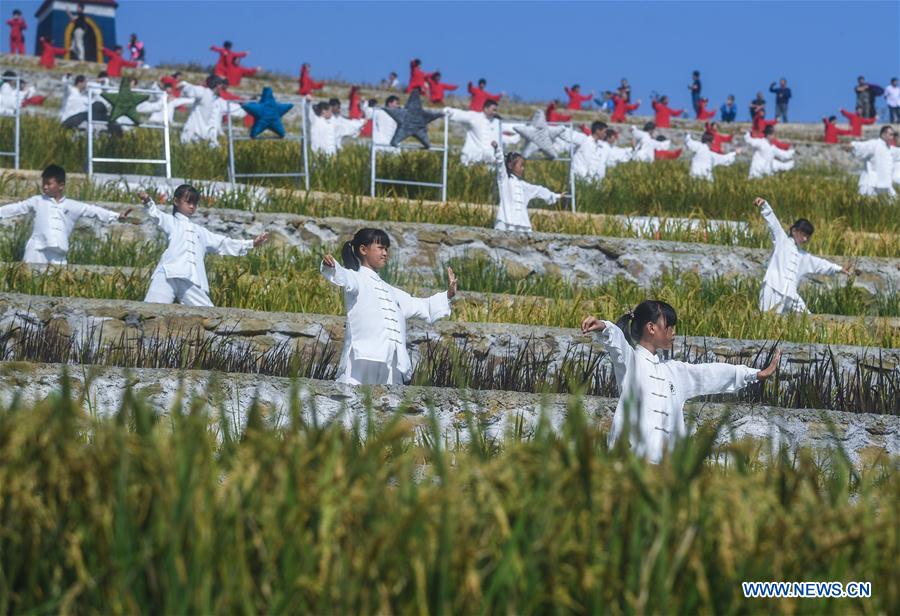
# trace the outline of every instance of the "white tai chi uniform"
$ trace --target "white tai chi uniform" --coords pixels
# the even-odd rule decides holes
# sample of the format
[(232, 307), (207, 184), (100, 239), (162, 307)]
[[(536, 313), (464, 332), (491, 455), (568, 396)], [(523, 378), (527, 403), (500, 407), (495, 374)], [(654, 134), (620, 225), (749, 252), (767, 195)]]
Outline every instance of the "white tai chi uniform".
[(602, 140), (598, 141), (594, 137), (572, 130), (568, 137), (574, 141), (575, 149), (572, 161), (573, 172), (576, 178), (587, 181), (600, 183), (605, 178), (608, 158), (612, 150), (607, 142)]
[(605, 320), (605, 330), (594, 332), (594, 338), (608, 351), (620, 393), (609, 438), (611, 448), (622, 434), (628, 434), (631, 447), (641, 456), (654, 463), (660, 462), (666, 450), (671, 449), (678, 440), (686, 435), (683, 407), (687, 400), (699, 396), (735, 392), (756, 381), (759, 370), (745, 366), (722, 363), (691, 364), (673, 360), (665, 360), (640, 345), (632, 348), (618, 326)]
[(65, 122), (68, 118), (81, 113), (87, 112), (88, 108), (88, 96), (86, 90), (81, 90), (73, 85), (65, 85), (65, 93), (60, 111), (60, 121)]
[(315, 114), (311, 109), (311, 105), (307, 105), (307, 119), (310, 131), (310, 149), (315, 153), (325, 154), (331, 156), (336, 154), (339, 148), (339, 140), (337, 127), (334, 117), (329, 118), (325, 118)]
[(366, 123), (366, 119), (351, 119), (340, 116), (332, 116), (332, 120), (334, 124), (336, 149), (340, 150), (343, 146), (343, 140), (346, 138), (356, 138), (359, 134)]
[(146, 214), (161, 228), (168, 238), (168, 245), (152, 275), (149, 288), (144, 301), (148, 303), (172, 303), (176, 301), (189, 306), (213, 306), (209, 296), (209, 287), (204, 260), (206, 253), (233, 256), (244, 256), (253, 246), (253, 240), (240, 240), (213, 233), (194, 223), (186, 216), (180, 213), (171, 214), (160, 210), (150, 201), (145, 207)]
[(419, 317), (430, 324), (451, 314), (447, 292), (438, 293), (428, 298), (414, 298), (404, 291), (384, 282), (373, 269), (363, 266), (357, 272), (338, 265), (333, 269), (322, 264), (319, 269), (325, 278), (343, 289), (347, 316), (343, 348), (337, 382), (355, 385), (368, 384), (401, 384), (411, 378), (413, 369), (406, 345), (406, 319)]
[(636, 142), (632, 159), (638, 162), (644, 162), (651, 163), (655, 161), (655, 150), (668, 150), (671, 144), (671, 140), (659, 141), (648, 133), (635, 127), (632, 127), (632, 132)]
[(492, 142), (501, 143), (500, 123), (496, 118), (489, 120), (483, 112), (458, 109), (451, 107), (445, 107), (444, 111), (450, 121), (461, 123), (466, 126), (466, 135), (460, 157), (462, 164), (466, 166), (482, 163), (491, 163), (494, 158)]
[(395, 154), (401, 152), (400, 148), (392, 147), (390, 143), (397, 129), (397, 123), (383, 108), (373, 108), (366, 106), (364, 112), (368, 118), (372, 120), (373, 124), (372, 129), (372, 139), (374, 144), (378, 147), (376, 152)]
[(193, 99), (193, 107), (190, 114), (183, 127), (180, 138), (182, 143), (186, 144), (205, 141), (209, 146), (215, 148), (219, 147), (218, 138), (221, 128), (222, 103), (218, 102), (219, 98), (214, 91), (206, 87), (184, 83), (182, 89), (183, 96)]
[(753, 150), (749, 174), (750, 179), (764, 177), (778, 172), (790, 170), (794, 167), (794, 150), (783, 150), (774, 145), (764, 138), (753, 138), (748, 131), (744, 137), (746, 142)]
[(96, 206), (68, 199), (64, 197), (57, 201), (45, 195), (37, 195), (22, 201), (0, 207), (0, 219), (8, 218), (28, 214), (34, 214), (32, 234), (25, 246), (23, 261), (29, 263), (63, 265), (67, 263), (67, 254), (69, 246), (69, 238), (78, 219), (83, 216), (95, 218), (105, 223), (111, 223), (118, 219), (118, 213)]
[(0, 87), (0, 115), (5, 116), (14, 116), (17, 108), (21, 108), (23, 102), (27, 99), (35, 95), (36, 90), (33, 86), (29, 86), (25, 89), (16, 90), (14, 86), (9, 83), (4, 82)]
[(710, 181), (714, 181), (713, 170), (713, 166), (727, 166), (734, 163), (737, 154), (733, 152), (724, 155), (711, 151), (708, 145), (702, 142), (693, 140), (690, 135), (686, 135), (685, 144), (687, 149), (693, 152), (693, 156), (690, 169), (690, 175), (695, 178)]
[(495, 154), (495, 162), (499, 194), (499, 205), (494, 229), (530, 233), (532, 228), (528, 214), (527, 207), (530, 201), (535, 198), (541, 199), (550, 204), (555, 203), (561, 195), (541, 186), (528, 183), (514, 175), (507, 172), (502, 152), (498, 149)]
[(834, 274), (843, 270), (842, 266), (822, 258), (811, 255), (797, 246), (793, 238), (785, 232), (770, 205), (766, 201), (759, 209), (768, 227), (773, 244), (773, 251), (768, 263), (760, 295), (760, 311), (773, 310), (778, 313), (809, 313), (808, 308), (798, 292), (798, 287), (803, 278), (809, 275), (817, 275)]
[(172, 126), (175, 110), (179, 107), (193, 104), (194, 99), (181, 97), (169, 99), (166, 105), (163, 98), (167, 96), (164, 92), (153, 101), (146, 101), (137, 105), (136, 110), (141, 113), (149, 114), (147, 123), (160, 125), (164, 124), (164, 108), (165, 106), (169, 125)]
[(896, 192), (893, 187), (893, 173), (895, 164), (900, 161), (900, 148), (889, 146), (881, 137), (869, 140), (852, 142), (853, 155), (865, 163), (865, 169), (860, 177), (859, 186), (859, 194), (865, 196), (874, 196), (880, 194), (886, 194), (892, 197), (896, 196)]
[(627, 148), (623, 148), (619, 146), (613, 146), (607, 142), (609, 146), (609, 153), (607, 157), (606, 165), (607, 169), (612, 168), (618, 164), (631, 161), (633, 158), (633, 151)]

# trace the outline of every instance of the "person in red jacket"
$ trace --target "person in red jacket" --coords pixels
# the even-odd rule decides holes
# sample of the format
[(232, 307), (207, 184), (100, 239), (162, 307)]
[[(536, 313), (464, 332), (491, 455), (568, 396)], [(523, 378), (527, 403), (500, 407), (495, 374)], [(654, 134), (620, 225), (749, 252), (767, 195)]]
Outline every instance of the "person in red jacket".
[(555, 100), (549, 104), (545, 111), (545, 117), (548, 123), (549, 122), (563, 123), (571, 121), (572, 116), (563, 114), (556, 111), (556, 109), (559, 104), (559, 100)]
[(706, 132), (710, 133), (714, 139), (709, 145), (710, 151), (720, 154), (724, 154), (723, 143), (732, 143), (734, 136), (725, 134), (719, 132), (719, 126), (718, 122), (712, 122), (705, 125)]
[(406, 89), (407, 94), (411, 93), (414, 89), (418, 88), (423, 95), (425, 92), (426, 82), (428, 75), (421, 68), (421, 60), (415, 57), (410, 63), (410, 75), (409, 82)]
[[(241, 97), (227, 90), (228, 84), (224, 84), (219, 92), (219, 98), (228, 101), (234, 101), (238, 103), (246, 102)], [(249, 113), (243, 116), (243, 123), (246, 128), (251, 128), (254, 120), (252, 115)], [(223, 114), (223, 119), (222, 117), (223, 124), (227, 124), (227, 114)]]
[(102, 49), (104, 56), (108, 57), (107, 67), (106, 71), (110, 77), (121, 77), (121, 73), (122, 67), (134, 68), (138, 66), (138, 63), (127, 60), (122, 57), (123, 47), (118, 45), (112, 50), (105, 47)]
[(655, 123), (658, 128), (671, 128), (671, 116), (681, 116), (685, 111), (681, 109), (671, 109), (668, 105), (668, 97), (664, 95), (652, 101), (652, 106), (655, 112)]
[(172, 94), (173, 98), (177, 98), (181, 96), (181, 91), (178, 85), (181, 81), (181, 71), (176, 71), (169, 75), (166, 75), (160, 78), (160, 83), (164, 86), (168, 86), (172, 87)]
[(752, 138), (763, 138), (765, 130), (767, 126), (773, 126), (778, 123), (778, 119), (768, 120), (765, 119), (765, 113), (764, 109), (758, 109), (752, 119), (751, 134)]
[(696, 114), (698, 121), (705, 121), (710, 119), (714, 117), (716, 113), (714, 109), (709, 111), (706, 107), (708, 104), (708, 98), (699, 98)]
[(325, 82), (313, 80), (311, 76), (311, 65), (308, 63), (303, 63), (301, 67), (300, 76), (298, 81), (299, 85), (298, 93), (304, 96), (309, 95), (315, 90), (319, 90), (323, 88)]
[(222, 47), (211, 46), (209, 50), (219, 53), (219, 58), (214, 68), (214, 74), (220, 77), (227, 79), (227, 73), (228, 69), (231, 65), (232, 59), (237, 58), (242, 58), (247, 56), (249, 52), (236, 52), (232, 51), (232, 42), (225, 40)]
[(626, 114), (639, 108), (640, 104), (640, 99), (634, 104), (629, 104), (627, 100), (623, 95), (621, 90), (616, 94), (611, 95), (614, 106), (614, 110), (610, 118), (610, 122), (616, 122), (620, 123), (625, 122)]
[(468, 91), (471, 95), (471, 99), (469, 109), (473, 111), (482, 111), (486, 101), (491, 100), (495, 102), (499, 102), (504, 94), (491, 94), (484, 89), (486, 86), (486, 80), (483, 78), (478, 80), (477, 87), (473, 86), (471, 81), (468, 84)]
[(10, 53), (16, 55), (25, 55), (25, 50), (24, 35), (23, 31), (27, 29), (27, 25), (19, 9), (14, 9), (12, 13), (12, 18), (6, 22), (10, 29)]
[(51, 69), (55, 67), (55, 57), (60, 56), (64, 56), (67, 50), (63, 48), (53, 46), (49, 40), (44, 37), (40, 37), (39, 41), (42, 47), (40, 62), (40, 65), (48, 69)]
[(451, 91), (455, 90), (459, 87), (456, 85), (441, 82), (441, 71), (437, 71), (428, 75), (426, 80), (429, 90), (429, 99), (432, 104), (442, 104), (444, 101), (444, 96), (446, 91)]
[(352, 120), (362, 119), (364, 116), (361, 106), (361, 97), (358, 86), (351, 86), (348, 97), (348, 118)]
[(862, 116), (863, 110), (859, 107), (856, 108), (856, 113), (851, 113), (843, 109), (840, 110), (841, 114), (845, 116), (848, 120), (850, 125), (850, 135), (859, 137), (862, 136), (862, 126), (872, 124), (875, 122), (875, 118), (866, 118)]
[(590, 101), (594, 95), (593, 90), (590, 94), (584, 95), (581, 94), (579, 84), (575, 84), (570, 88), (566, 87), (564, 90), (569, 98), (567, 109), (572, 110), (581, 110), (584, 102)]
[(852, 130), (839, 128), (836, 122), (836, 116), (833, 115), (827, 118), (823, 117), (822, 119), (824, 126), (824, 143), (835, 144), (839, 143), (839, 136), (844, 135), (851, 135), (853, 134)]
[(227, 80), (229, 85), (235, 87), (239, 87), (243, 77), (249, 77), (255, 75), (262, 67), (250, 68), (241, 66), (239, 57), (233, 57), (227, 71)]

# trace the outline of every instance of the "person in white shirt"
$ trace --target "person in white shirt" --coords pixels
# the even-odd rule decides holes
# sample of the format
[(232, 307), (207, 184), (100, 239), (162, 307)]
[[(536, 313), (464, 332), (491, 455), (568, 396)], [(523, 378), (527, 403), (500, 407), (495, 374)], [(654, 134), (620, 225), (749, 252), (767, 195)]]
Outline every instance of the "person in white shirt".
[(337, 124), (332, 114), (332, 107), (325, 101), (310, 105), (311, 97), (307, 96), (307, 101), (306, 109), (309, 132), (310, 149), (314, 153), (332, 156), (336, 154), (339, 148), (339, 136)]
[(0, 207), (0, 220), (30, 214), (34, 216), (32, 233), (25, 247), (23, 261), (28, 263), (62, 265), (66, 264), (69, 245), (69, 238), (79, 218), (84, 217), (95, 218), (106, 224), (127, 218), (132, 209), (127, 209), (120, 214), (100, 207), (64, 198), (66, 174), (64, 169), (57, 165), (50, 165), (42, 171), (42, 194), (25, 200)]
[(898, 79), (895, 77), (890, 80), (890, 85), (886, 87), (884, 95), (889, 111), (889, 121), (892, 123), (900, 123), (900, 87), (898, 87)]
[(532, 199), (539, 198), (550, 204), (554, 204), (562, 197), (568, 195), (553, 192), (542, 186), (534, 185), (524, 181), (525, 158), (517, 152), (509, 152), (504, 156), (497, 143), (493, 141), (492, 146), (494, 152), (496, 172), (499, 194), (499, 204), (494, 228), (500, 230), (531, 233), (532, 229), (527, 210), (528, 205)]
[(813, 225), (806, 219), (799, 219), (785, 232), (770, 205), (763, 198), (756, 198), (755, 203), (759, 208), (768, 228), (773, 245), (773, 252), (769, 259), (761, 290), (759, 303), (761, 311), (774, 311), (782, 314), (795, 312), (800, 313), (809, 313), (808, 308), (798, 292), (799, 283), (808, 275), (829, 275), (841, 272), (851, 274), (850, 269), (827, 260), (811, 255), (802, 248), (809, 240), (814, 231)]
[(740, 151), (739, 147), (734, 153), (722, 154), (711, 151), (710, 146), (714, 139), (712, 133), (706, 131), (699, 142), (694, 140), (688, 133), (685, 137), (685, 147), (693, 153), (690, 171), (691, 177), (712, 182), (714, 181), (713, 166), (728, 166), (734, 163), (736, 156)]
[(897, 194), (893, 186), (893, 173), (895, 164), (900, 161), (900, 148), (892, 146), (895, 136), (895, 131), (889, 124), (881, 128), (878, 138), (864, 141), (857, 141), (849, 144), (849, 148), (853, 155), (865, 163), (865, 169), (861, 174), (858, 186), (860, 195), (867, 196), (873, 196), (884, 194), (894, 198)]
[(363, 119), (353, 119), (345, 118), (341, 113), (341, 99), (333, 98), (328, 101), (331, 110), (332, 122), (334, 126), (336, 146), (339, 151), (343, 146), (343, 140), (346, 138), (353, 138), (358, 137), (367, 120)]
[[(397, 123), (384, 109), (378, 108), (374, 105), (366, 105), (363, 109), (365, 117), (372, 120), (372, 139), (379, 153), (388, 153), (395, 154), (401, 152), (400, 148), (390, 146), (390, 142), (394, 135), (397, 129)], [(400, 108), (400, 99), (395, 94), (387, 97), (385, 104), (385, 108)]]
[(354, 385), (373, 384), (402, 384), (412, 377), (413, 368), (406, 346), (406, 320), (412, 318), (421, 318), (430, 324), (449, 315), (451, 311), (449, 302), (457, 293), (457, 280), (452, 268), (448, 268), (448, 290), (426, 298), (416, 298), (403, 291), (384, 282), (377, 272), (387, 264), (390, 240), (385, 232), (379, 229), (365, 228), (356, 232), (352, 240), (344, 244), (342, 250), (343, 267), (329, 254), (324, 256), (320, 268), (322, 275), (329, 281), (343, 289), (347, 318), (337, 382)]
[(745, 135), (745, 141), (753, 150), (749, 174), (749, 179), (753, 179), (772, 175), (778, 172), (790, 170), (794, 167), (794, 150), (783, 150), (772, 143), (775, 133), (775, 128), (771, 125), (767, 125), (764, 130), (764, 138), (753, 138), (749, 131)]
[(655, 150), (668, 150), (671, 144), (671, 140), (658, 140), (656, 134), (656, 124), (653, 122), (647, 122), (642, 130), (632, 126), (632, 133), (636, 143), (635, 143), (633, 159), (638, 162), (644, 162), (651, 163), (655, 161)]
[(591, 135), (586, 135), (580, 131), (572, 131), (568, 137), (574, 141), (575, 149), (572, 160), (573, 172), (576, 178), (584, 181), (600, 183), (605, 178), (608, 158), (612, 147), (605, 141), (608, 129), (607, 125), (601, 121), (596, 121), (591, 124)]
[(3, 80), (0, 86), (0, 116), (14, 116), (17, 109), (21, 109), (24, 102), (35, 95), (36, 89), (32, 86), (26, 86), (26, 82), (20, 79), (17, 85), (16, 74), (12, 71), (5, 71), (3, 74)]
[(193, 104), (194, 99), (185, 97), (178, 97), (174, 96), (174, 90), (171, 83), (166, 83), (163, 87), (163, 91), (154, 98), (154, 100), (142, 102), (137, 107), (137, 112), (149, 114), (147, 123), (160, 125), (164, 124), (165, 115), (167, 115), (169, 125), (172, 125), (176, 108)]
[[(85, 75), (77, 75), (71, 83), (65, 82), (65, 91), (60, 112), (60, 121), (65, 128), (75, 128), (87, 119), (87, 107), (88, 99), (86, 90), (87, 88), (87, 81)], [(95, 104), (95, 108), (102, 108), (105, 115), (106, 108), (99, 102)]]
[(185, 305), (211, 307), (210, 290), (204, 261), (206, 253), (230, 256), (242, 256), (269, 239), (267, 234), (262, 234), (251, 240), (240, 240), (213, 233), (194, 223), (190, 219), (196, 211), (200, 193), (192, 185), (182, 184), (174, 190), (172, 214), (158, 209), (145, 191), (138, 194), (145, 207), (145, 212), (162, 230), (168, 238), (168, 245), (152, 275), (149, 287), (144, 301), (148, 303), (170, 303), (179, 302)]
[(660, 352), (670, 353), (675, 336), (677, 314), (670, 304), (655, 300), (645, 300), (615, 323), (590, 316), (584, 318), (580, 326), (584, 334), (590, 333), (608, 352), (620, 393), (608, 439), (611, 449), (621, 437), (627, 438), (632, 449), (640, 456), (653, 463), (659, 463), (686, 434), (683, 409), (686, 401), (699, 396), (736, 392), (753, 383), (767, 379), (774, 373), (780, 360), (781, 352), (777, 351), (769, 365), (764, 370), (725, 363), (692, 364), (660, 357)]
[(199, 142), (206, 142), (209, 147), (219, 148), (219, 137), (222, 132), (222, 116), (225, 111), (227, 103), (219, 96), (227, 83), (225, 79), (211, 74), (206, 81), (206, 86), (200, 86), (181, 81), (177, 85), (181, 92), (182, 96), (193, 99), (193, 107), (190, 114), (183, 127), (180, 138), (182, 144), (187, 144)]
[(605, 140), (609, 146), (609, 152), (606, 161), (606, 169), (614, 168), (618, 164), (631, 161), (633, 157), (633, 150), (628, 148), (624, 148), (616, 145), (620, 133), (615, 129), (607, 128)]
[(491, 163), (494, 158), (492, 143), (501, 141), (500, 124), (496, 116), (498, 109), (497, 101), (487, 100), (482, 111), (472, 111), (449, 107), (444, 107), (444, 112), (452, 122), (457, 122), (466, 126), (466, 135), (460, 157), (462, 164), (466, 166), (483, 163)]

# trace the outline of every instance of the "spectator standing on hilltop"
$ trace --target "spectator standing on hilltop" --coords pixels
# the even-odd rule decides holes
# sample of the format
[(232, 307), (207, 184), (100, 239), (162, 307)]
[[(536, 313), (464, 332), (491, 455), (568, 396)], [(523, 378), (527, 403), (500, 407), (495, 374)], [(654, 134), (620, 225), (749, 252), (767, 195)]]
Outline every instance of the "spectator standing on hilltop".
[(886, 87), (884, 95), (889, 111), (889, 123), (900, 123), (900, 87), (898, 87), (898, 79), (895, 77), (890, 80), (890, 85)]
[(25, 55), (24, 30), (28, 28), (26, 22), (22, 17), (22, 12), (18, 9), (14, 9), (12, 13), (12, 18), (6, 22), (10, 29), (10, 53), (16, 55)]
[(692, 72), (692, 82), (688, 87), (691, 92), (692, 104), (695, 114), (699, 114), (699, 107), (701, 96), (702, 87), (700, 77), (700, 72), (696, 70)]
[(785, 123), (788, 123), (787, 113), (789, 101), (792, 94), (790, 88), (787, 87), (787, 82), (785, 78), (781, 78), (777, 87), (775, 82), (771, 82), (769, 92), (776, 94), (776, 105), (775, 118), (780, 120)]
[(751, 101), (749, 109), (750, 117), (755, 118), (760, 111), (765, 116), (765, 99), (763, 94), (761, 91), (756, 93), (756, 98)]
[(856, 95), (856, 106), (861, 112), (862, 117), (867, 118), (874, 117), (874, 114), (870, 114), (869, 111), (872, 106), (872, 98), (869, 85), (865, 80), (864, 76), (859, 76), (854, 90)]
[(137, 33), (132, 33), (129, 41), (128, 48), (130, 52), (130, 60), (140, 66), (145, 66), (145, 50), (144, 43), (138, 39)]
[(381, 81), (380, 86), (383, 89), (392, 90), (396, 90), (400, 88), (400, 84), (397, 72), (390, 72), (387, 78), (386, 78)]
[(730, 123), (735, 121), (737, 112), (734, 95), (729, 95), (726, 100), (726, 101), (720, 108), (720, 116), (722, 121), (726, 123)]

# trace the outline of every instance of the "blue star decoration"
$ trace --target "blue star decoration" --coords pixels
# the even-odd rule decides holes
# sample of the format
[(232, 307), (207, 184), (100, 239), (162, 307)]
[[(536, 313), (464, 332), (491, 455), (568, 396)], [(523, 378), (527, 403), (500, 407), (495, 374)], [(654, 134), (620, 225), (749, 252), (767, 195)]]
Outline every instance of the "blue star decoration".
[(111, 125), (118, 118), (124, 116), (130, 118), (136, 127), (139, 125), (141, 120), (136, 107), (149, 99), (149, 95), (139, 94), (131, 90), (130, 79), (124, 77), (121, 81), (118, 93), (106, 92), (101, 93), (101, 97), (105, 99), (112, 106), (109, 114), (108, 121)]
[(408, 137), (415, 137), (426, 149), (430, 148), (430, 144), (427, 129), (428, 124), (444, 116), (442, 112), (434, 112), (423, 109), (419, 92), (416, 88), (410, 95), (404, 108), (383, 108), (397, 123), (397, 128), (391, 140), (390, 145), (395, 147)]
[(282, 116), (292, 108), (293, 104), (276, 102), (271, 87), (265, 87), (258, 102), (248, 102), (241, 105), (244, 110), (253, 117), (253, 124), (250, 131), (250, 137), (254, 139), (267, 129), (273, 131), (282, 139), (285, 135), (285, 128), (282, 122)]

